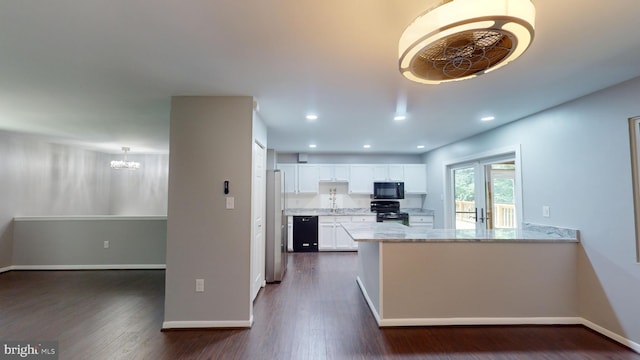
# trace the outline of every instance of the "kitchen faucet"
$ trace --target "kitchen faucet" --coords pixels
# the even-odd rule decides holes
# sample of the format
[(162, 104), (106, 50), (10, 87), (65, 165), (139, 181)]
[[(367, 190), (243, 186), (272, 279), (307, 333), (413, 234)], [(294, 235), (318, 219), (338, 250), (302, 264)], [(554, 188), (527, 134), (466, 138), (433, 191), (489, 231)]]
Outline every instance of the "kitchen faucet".
[(335, 188), (330, 188), (329, 191), (329, 199), (331, 202), (331, 212), (335, 212), (337, 211), (336, 204), (336, 195), (337, 189)]

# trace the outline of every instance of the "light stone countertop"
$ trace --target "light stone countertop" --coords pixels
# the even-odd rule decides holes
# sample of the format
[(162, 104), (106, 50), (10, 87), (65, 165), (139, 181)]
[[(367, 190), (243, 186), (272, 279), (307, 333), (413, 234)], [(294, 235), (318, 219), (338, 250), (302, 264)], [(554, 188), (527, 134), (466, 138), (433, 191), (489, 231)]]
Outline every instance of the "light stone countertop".
[[(333, 211), (327, 208), (293, 208), (285, 210), (285, 215), (288, 216), (359, 216), (368, 215), (375, 216), (376, 212), (371, 212), (369, 208), (340, 208)], [(434, 216), (434, 210), (414, 208), (401, 208), (401, 212), (406, 212), (411, 216)]]
[(368, 215), (375, 216), (375, 212), (371, 212), (369, 208), (340, 208), (333, 211), (328, 208), (293, 208), (285, 210), (285, 215), (288, 216), (353, 216), (351, 215), (357, 216)]
[(548, 226), (525, 224), (523, 229), (500, 229), (479, 231), (475, 230), (435, 229), (429, 229), (405, 226), (398, 223), (385, 222), (381, 223), (372, 223), (342, 224), (346, 231), (355, 241), (366, 242), (503, 242), (579, 242), (579, 232), (575, 230)]

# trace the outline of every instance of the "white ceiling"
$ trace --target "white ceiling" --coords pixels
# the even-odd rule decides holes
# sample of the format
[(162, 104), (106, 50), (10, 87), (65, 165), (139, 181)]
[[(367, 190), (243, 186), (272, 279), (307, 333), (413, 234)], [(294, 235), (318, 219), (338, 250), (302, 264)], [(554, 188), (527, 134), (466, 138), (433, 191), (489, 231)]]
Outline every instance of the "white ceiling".
[[(269, 147), (286, 152), (350, 153), (367, 152), (418, 153), (476, 134), (640, 75), (640, 3), (636, 0), (591, 1), (577, 0), (534, 0), (537, 11), (535, 40), (523, 57), (499, 70), (474, 79), (435, 86), (413, 83), (403, 78), (397, 68), (397, 44), (402, 31), (418, 14), (431, 7), (434, 1), (350, 0), (100, 0), (82, 1), (0, 0), (0, 129), (59, 137), (63, 141), (114, 152), (122, 146), (130, 146), (133, 153), (164, 153), (168, 152), (170, 96), (177, 95), (254, 95), (259, 102), (259, 114), (269, 128)], [(405, 108), (410, 117), (401, 123), (391, 120), (397, 109)], [(320, 118), (312, 123), (304, 119), (307, 112), (316, 112)], [(497, 116), (494, 122), (480, 122), (479, 117), (489, 114)], [(310, 143), (318, 144), (315, 150), (307, 148)], [(369, 150), (362, 149), (364, 143), (372, 144)]]

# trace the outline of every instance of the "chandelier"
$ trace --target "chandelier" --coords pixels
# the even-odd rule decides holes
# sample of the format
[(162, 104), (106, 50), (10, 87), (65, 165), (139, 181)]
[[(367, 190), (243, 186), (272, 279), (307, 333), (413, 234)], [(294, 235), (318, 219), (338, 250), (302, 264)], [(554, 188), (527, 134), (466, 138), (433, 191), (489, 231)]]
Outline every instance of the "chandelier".
[(123, 150), (124, 154), (123, 160), (113, 160), (110, 164), (111, 168), (116, 169), (120, 169), (135, 170), (140, 168), (140, 164), (139, 162), (129, 161), (127, 159), (127, 152), (131, 150), (130, 149), (129, 147), (122, 147), (122, 152)]
[(410, 80), (427, 84), (435, 84), (472, 78), (503, 66), (514, 60), (525, 52), (533, 40), (534, 33), (535, 8), (530, 0), (439, 0), (436, 5), (415, 19), (404, 31), (399, 42), (399, 67), (402, 74)]

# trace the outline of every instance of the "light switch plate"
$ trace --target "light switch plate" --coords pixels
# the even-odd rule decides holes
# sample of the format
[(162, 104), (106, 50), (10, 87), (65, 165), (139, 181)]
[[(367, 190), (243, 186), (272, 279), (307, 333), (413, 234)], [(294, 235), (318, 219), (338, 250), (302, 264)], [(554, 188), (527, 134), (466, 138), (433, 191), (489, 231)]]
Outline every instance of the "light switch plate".
[(226, 197), (226, 209), (234, 209), (235, 205), (234, 202), (234, 197), (230, 196), (228, 197)]
[(195, 291), (198, 292), (204, 292), (204, 279), (196, 279)]
[(548, 206), (543, 206), (542, 209), (542, 213), (543, 217), (550, 217), (550, 207)]

